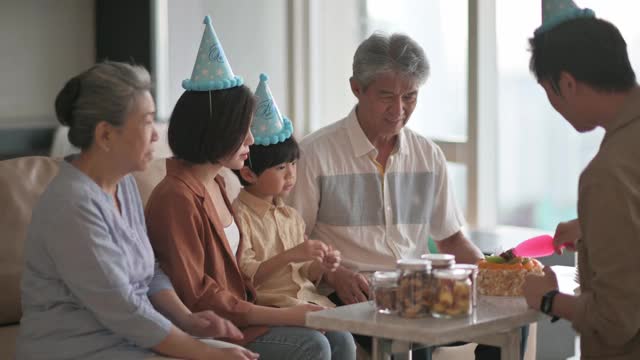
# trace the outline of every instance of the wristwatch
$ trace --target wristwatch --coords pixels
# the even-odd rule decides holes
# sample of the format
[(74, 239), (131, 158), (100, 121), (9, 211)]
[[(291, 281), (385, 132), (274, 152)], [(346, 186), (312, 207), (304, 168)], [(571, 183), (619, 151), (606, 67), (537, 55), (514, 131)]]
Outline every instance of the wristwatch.
[(540, 311), (548, 315), (552, 316), (551, 322), (554, 322), (560, 319), (556, 316), (551, 313), (553, 304), (553, 301), (555, 297), (559, 292), (559, 290), (555, 289), (546, 293), (542, 298), (540, 307)]

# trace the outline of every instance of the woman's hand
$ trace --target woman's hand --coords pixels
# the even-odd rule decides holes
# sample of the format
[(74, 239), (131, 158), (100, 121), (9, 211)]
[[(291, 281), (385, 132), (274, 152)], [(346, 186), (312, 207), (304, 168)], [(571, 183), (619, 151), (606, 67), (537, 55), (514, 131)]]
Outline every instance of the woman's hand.
[(237, 347), (232, 347), (228, 348), (212, 348), (209, 356), (207, 356), (207, 359), (220, 359), (243, 360), (254, 360), (259, 358), (259, 354), (251, 352), (251, 351), (243, 348)]
[(558, 255), (562, 255), (563, 246), (572, 251), (576, 251), (576, 243), (582, 236), (580, 226), (578, 219), (573, 220), (559, 223), (557, 226), (554, 236), (553, 244), (555, 251)]
[(243, 339), (243, 334), (234, 324), (211, 311), (202, 311), (202, 312), (187, 314), (180, 322), (180, 328), (191, 335), (199, 337), (225, 338), (233, 340), (239, 340)]

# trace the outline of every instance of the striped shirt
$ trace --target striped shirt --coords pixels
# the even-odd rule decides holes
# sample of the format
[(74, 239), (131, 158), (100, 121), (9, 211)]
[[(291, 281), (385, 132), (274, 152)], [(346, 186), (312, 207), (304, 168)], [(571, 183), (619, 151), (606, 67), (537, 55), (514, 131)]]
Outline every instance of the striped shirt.
[(433, 142), (405, 127), (399, 133), (395, 149), (388, 159), (386, 169), (381, 169), (375, 160), (378, 153), (360, 127), (354, 108), (347, 117), (304, 138), (300, 144), (302, 153), (298, 165), (297, 184), (288, 200), (291, 205), (298, 210), (307, 226), (307, 233), (311, 239), (322, 240), (341, 251), (344, 265), (355, 270), (365, 271), (394, 268), (396, 260), (402, 258), (416, 258), (428, 251), (428, 237), (433, 237), (436, 241), (444, 239), (461, 230), (464, 220), (454, 198), (447, 172), (446, 160), (442, 152)]

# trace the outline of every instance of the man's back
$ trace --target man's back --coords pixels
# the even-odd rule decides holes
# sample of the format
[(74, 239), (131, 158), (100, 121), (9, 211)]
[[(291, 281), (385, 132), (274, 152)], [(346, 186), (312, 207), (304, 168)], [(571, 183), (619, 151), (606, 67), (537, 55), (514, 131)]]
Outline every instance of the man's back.
[(584, 295), (579, 298), (573, 325), (581, 333), (582, 353), (585, 358), (594, 357), (612, 359), (640, 359), (640, 289), (637, 285), (640, 278), (640, 198), (640, 126), (640, 90), (635, 90), (630, 96), (619, 116), (608, 129), (599, 151), (580, 177), (578, 212), (584, 238), (578, 244), (580, 283)]

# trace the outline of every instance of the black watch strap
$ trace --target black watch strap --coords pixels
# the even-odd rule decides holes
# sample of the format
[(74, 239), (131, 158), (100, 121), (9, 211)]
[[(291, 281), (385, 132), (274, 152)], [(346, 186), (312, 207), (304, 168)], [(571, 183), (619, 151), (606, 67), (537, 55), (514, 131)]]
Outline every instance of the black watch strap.
[(540, 311), (548, 315), (552, 316), (551, 322), (555, 322), (555, 321), (559, 320), (559, 318), (551, 313), (553, 305), (553, 301), (555, 297), (559, 292), (559, 290), (555, 289), (548, 292), (544, 295), (543, 295), (540, 306)]

